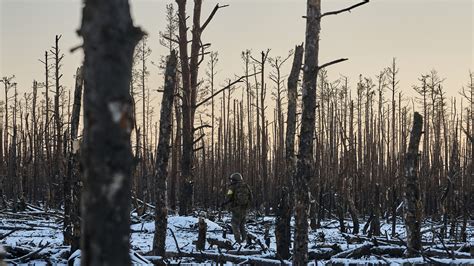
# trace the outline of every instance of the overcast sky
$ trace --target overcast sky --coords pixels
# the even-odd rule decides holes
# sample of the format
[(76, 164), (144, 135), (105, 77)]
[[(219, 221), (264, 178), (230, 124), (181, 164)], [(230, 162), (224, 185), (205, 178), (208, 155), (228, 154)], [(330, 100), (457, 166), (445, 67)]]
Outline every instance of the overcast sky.
[[(330, 78), (335, 79), (341, 74), (348, 76), (353, 88), (360, 74), (373, 77), (391, 63), (392, 57), (397, 57), (400, 69), (400, 87), (406, 94), (411, 94), (411, 86), (417, 83), (420, 75), (435, 68), (445, 80), (445, 87), (449, 96), (455, 96), (462, 86), (467, 84), (469, 69), (474, 70), (473, 56), (474, 52), (473, 34), (474, 30), (473, 18), (474, 10), (473, 0), (373, 0), (368, 4), (356, 9), (352, 12), (324, 18), (322, 24), (320, 55), (320, 63), (347, 56), (349, 61), (330, 67)], [(43, 68), (38, 59), (42, 59), (45, 50), (52, 46), (55, 34), (62, 34), (61, 46), (65, 54), (63, 84), (70, 89), (74, 83), (73, 76), (82, 59), (81, 51), (71, 54), (69, 49), (82, 43), (74, 31), (79, 27), (81, 12), (81, 0), (0, 0), (0, 77), (15, 74), (20, 91), (30, 90), (33, 79), (43, 80)], [(219, 52), (218, 79), (222, 82), (233, 75), (242, 73), (241, 50), (250, 49), (255, 52), (270, 48), (270, 56), (285, 56), (291, 48), (304, 41), (304, 28), (305, 0), (220, 0), (220, 4), (231, 4), (227, 8), (219, 10), (203, 36), (203, 41), (212, 43), (211, 49)], [(159, 44), (157, 34), (165, 26), (165, 6), (169, 0), (130, 0), (135, 23), (150, 34), (150, 45), (153, 51), (151, 60), (157, 61), (166, 52)], [(349, 0), (322, 0), (323, 11), (343, 8), (358, 2)], [(157, 69), (151, 66), (150, 86), (156, 88), (163, 82)], [(210, 12), (217, 1), (205, 0), (203, 7), (203, 21)], [(291, 62), (285, 68), (288, 73)]]

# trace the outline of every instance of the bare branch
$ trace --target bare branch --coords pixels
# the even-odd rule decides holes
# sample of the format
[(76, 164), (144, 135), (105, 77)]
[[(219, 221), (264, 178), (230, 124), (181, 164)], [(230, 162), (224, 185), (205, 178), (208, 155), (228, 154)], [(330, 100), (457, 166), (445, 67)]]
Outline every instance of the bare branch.
[(203, 125), (202, 125), (198, 127), (194, 128), (194, 131), (196, 131), (200, 130), (204, 128), (212, 128), (212, 126), (205, 124)]
[(318, 18), (320, 19), (324, 17), (324, 16), (335, 15), (345, 12), (349, 12), (353, 9), (363, 5), (369, 3), (369, 0), (365, 0), (359, 3), (344, 9), (339, 10), (335, 11), (332, 11), (324, 13)]
[(318, 67), (319, 71), (320, 70), (331, 65), (343, 62), (348, 60), (348, 58), (342, 58), (335, 60), (324, 64)]
[(221, 5), (217, 4), (216, 5), (211, 13), (207, 19), (202, 26), (200, 30), (202, 32), (203, 32), (212, 19), (216, 13), (218, 9), (227, 7), (230, 5), (225, 5), (219, 6)]
[(204, 146), (201, 146), (195, 149), (192, 150), (195, 152), (196, 152), (200, 150), (204, 149)]
[(201, 140), (205, 137), (205, 134), (203, 134), (192, 142), (195, 144)]
[[(73, 53), (78, 50), (83, 48), (83, 44), (80, 44), (75, 46), (71, 48), (70, 49), (70, 53)], [(40, 60), (43, 64), (44, 62)]]
[(225, 90), (228, 89), (234, 85), (241, 82), (246, 78), (254, 76), (260, 73), (261, 72), (257, 72), (250, 75), (247, 75), (239, 77), (238, 79), (230, 83), (226, 86), (216, 92), (212, 95), (200, 102), (201, 103), (196, 104), (194, 108), (196, 109), (208, 101)]
[(163, 35), (161, 37), (165, 39), (173, 42), (177, 44), (179, 44), (179, 41), (175, 39), (173, 39), (167, 36)]

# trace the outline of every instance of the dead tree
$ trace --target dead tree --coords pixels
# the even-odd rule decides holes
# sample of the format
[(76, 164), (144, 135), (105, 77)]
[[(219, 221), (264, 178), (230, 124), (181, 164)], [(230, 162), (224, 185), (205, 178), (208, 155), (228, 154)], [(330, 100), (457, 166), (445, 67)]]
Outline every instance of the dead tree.
[(60, 182), (65, 183), (65, 177), (61, 174), (62, 159), (62, 147), (63, 143), (62, 138), (62, 117), (60, 111), (60, 97), (62, 93), (62, 87), (60, 84), (60, 80), (63, 75), (59, 73), (62, 66), (62, 61), (64, 57), (59, 48), (59, 41), (62, 36), (57, 34), (55, 37), (55, 45), (50, 52), (51, 52), (54, 57), (55, 85), (54, 108), (54, 114), (55, 136), (54, 169), (53, 176), (55, 184), (54, 195), (53, 200), (54, 206), (59, 206), (60, 202)]
[(421, 241), (421, 234), (420, 230), (421, 226), (420, 192), (417, 171), (418, 173), (418, 153), (419, 145), (422, 133), (423, 119), (421, 115), (417, 112), (414, 113), (413, 127), (411, 132), (409, 145), (405, 160), (405, 205), (406, 209), (405, 216), (405, 220), (407, 235), (408, 253), (411, 255), (419, 255), (416, 253), (422, 249)]
[[(206, 74), (208, 78), (209, 85), (209, 89), (212, 96), (214, 94), (215, 84), (215, 77), (217, 73), (216, 67), (218, 62), (218, 52), (211, 52), (210, 57), (208, 64), (208, 70)], [(214, 98), (211, 98), (211, 139), (210, 143), (211, 147), (211, 164), (214, 166), (216, 162), (215, 157), (215, 128), (214, 123), (215, 125), (215, 105)], [(217, 209), (218, 207), (218, 202), (217, 191), (214, 191), (216, 186), (216, 167), (211, 167), (211, 183), (210, 181), (211, 190), (210, 191), (211, 195), (216, 195), (214, 202)]]
[(173, 50), (168, 59), (165, 75), (165, 83), (161, 106), (160, 121), (160, 134), (156, 159), (156, 168), (154, 176), (156, 184), (155, 189), (155, 193), (156, 197), (155, 202), (155, 230), (153, 244), (154, 255), (165, 256), (165, 247), (167, 224), (167, 192), (166, 181), (168, 174), (168, 164), (170, 149), (170, 144), (172, 125), (171, 123), (172, 117), (176, 78), (177, 58), (176, 54)]
[(7, 180), (10, 179), (10, 183), (12, 194), (11, 198), (13, 198), (13, 211), (17, 211), (21, 210), (19, 205), (18, 199), (22, 200), (22, 191), (20, 178), (18, 176), (18, 162), (22, 159), (18, 158), (19, 152), (17, 151), (21, 151), (21, 142), (18, 141), (18, 135), (17, 116), (18, 110), (17, 87), (17, 83), (12, 83), (13, 89), (14, 89), (13, 94), (14, 101), (13, 108), (13, 115), (12, 124), (13, 130), (11, 146), (9, 150), (8, 161), (8, 167)]
[(133, 25), (128, 0), (86, 0), (83, 9), (82, 24), (78, 34), (84, 38), (84, 129), (83, 156), (85, 184), (83, 194), (83, 201), (82, 256), (81, 261), (82, 265), (130, 265), (129, 249), (130, 217), (130, 180), (132, 168), (132, 155), (130, 139), (133, 124), (132, 117), (132, 100), (129, 92), (134, 51), (135, 47), (143, 35), (142, 31)]
[(138, 72), (139, 80), (139, 85), (141, 90), (142, 108), (141, 113), (142, 111), (141, 137), (141, 147), (140, 154), (135, 154), (135, 156), (139, 156), (140, 160), (140, 176), (138, 176), (138, 187), (137, 196), (147, 202), (149, 196), (148, 189), (148, 175), (147, 171), (148, 153), (149, 144), (148, 141), (148, 136), (147, 113), (146, 106), (148, 97), (146, 92), (147, 86), (147, 80), (149, 73), (147, 66), (147, 60), (151, 54), (151, 50), (148, 46), (148, 37), (145, 35), (142, 39), (137, 46), (136, 51), (135, 60), (138, 60), (139, 66)]
[(182, 100), (182, 148), (181, 169), (180, 206), (179, 211), (181, 216), (188, 213), (192, 206), (194, 186), (193, 167), (194, 145), (194, 119), (197, 106), (196, 102), (199, 83), (198, 79), (199, 67), (203, 60), (205, 53), (205, 48), (209, 45), (203, 45), (201, 38), (203, 32), (219, 9), (226, 6), (216, 5), (210, 15), (202, 25), (201, 22), (201, 12), (202, 0), (195, 0), (192, 19), (193, 23), (191, 46), (191, 55), (188, 54), (188, 39), (187, 35), (188, 29), (186, 21), (187, 20), (186, 9), (186, 0), (176, 0), (178, 6), (179, 30), (179, 50), (183, 91)]
[(260, 149), (257, 153), (260, 157), (260, 168), (258, 172), (261, 176), (263, 198), (262, 198), (264, 205), (266, 215), (270, 214), (269, 213), (269, 200), (268, 196), (269, 192), (269, 186), (267, 185), (268, 173), (267, 165), (268, 147), (267, 132), (265, 114), (266, 109), (265, 104), (266, 93), (265, 74), (265, 64), (267, 60), (270, 49), (265, 50), (267, 51), (262, 51), (260, 60), (253, 58), (255, 57), (250, 56), (253, 60), (260, 68), (260, 73), (261, 77), (260, 84), (256, 81), (257, 96), (259, 87), (260, 87), (260, 97), (256, 97), (257, 102), (256, 106), (257, 110), (257, 149)]
[(296, 117), (297, 97), (298, 91), (297, 91), (304, 51), (302, 45), (300, 45), (295, 48), (293, 63), (288, 80), (288, 99), (287, 122), (285, 154), (286, 172), (287, 179), (283, 181), (282, 199), (280, 202), (278, 209), (279, 214), (277, 217), (277, 222), (275, 230), (275, 234), (277, 243), (277, 254), (283, 259), (288, 259), (290, 256), (291, 232), (291, 228), (290, 224), (292, 213), (294, 195), (293, 194), (293, 181), (291, 177), (294, 176), (296, 166), (295, 149)]
[(297, 265), (306, 265), (308, 261), (308, 210), (310, 201), (308, 188), (309, 182), (313, 175), (313, 139), (315, 128), (316, 90), (318, 67), (319, 42), (321, 7), (321, 0), (307, 0), (306, 36), (303, 75), (302, 119), (300, 134), (296, 174), (294, 179), (295, 191), (295, 223), (296, 227), (294, 239), (294, 255), (293, 262)]
[[(4, 169), (6, 169), (4, 156), (3, 153), (3, 135), (4, 121), (3, 123), (4, 116), (3, 118), (4, 110), (3, 101), (0, 101), (0, 168), (2, 169), (0, 172), (0, 186), (2, 187), (0, 190), (0, 199), (3, 198), (4, 178)], [(0, 208), (4, 208), (3, 204), (3, 200), (0, 200)]]
[(317, 75), (319, 70), (333, 64), (348, 60), (346, 59), (340, 59), (318, 66), (319, 44), (320, 22), (322, 17), (330, 15), (335, 15), (352, 9), (369, 2), (367, 0), (345, 9), (325, 13), (321, 14), (321, 0), (307, 0), (305, 51), (303, 74), (303, 80), (302, 113), (299, 146), (299, 150), (296, 173), (294, 178), (295, 186), (295, 221), (296, 225), (294, 249), (294, 263), (297, 265), (306, 265), (308, 260), (308, 219), (309, 197), (308, 185), (314, 174), (313, 163), (313, 157), (314, 153), (313, 149), (315, 126), (316, 93)]
[(64, 186), (65, 197), (64, 200), (65, 209), (64, 222), (65, 231), (64, 235), (65, 243), (71, 245), (71, 253), (80, 248), (80, 226), (81, 222), (80, 217), (80, 197), (82, 188), (79, 167), (79, 161), (80, 141), (78, 137), (79, 123), (81, 104), (83, 86), (84, 82), (83, 75), (83, 68), (79, 67), (76, 72), (76, 76), (72, 114), (71, 115), (71, 122), (69, 151), (67, 173), (67, 177)]
[(44, 135), (43, 137), (45, 148), (45, 153), (46, 159), (44, 164), (43, 162), (43, 173), (47, 176), (46, 185), (46, 197), (45, 204), (48, 208), (52, 206), (53, 184), (54, 183), (52, 170), (51, 167), (51, 156), (50, 127), (50, 104), (49, 91), (50, 85), (49, 81), (50, 77), (50, 64), (48, 63), (49, 55), (48, 51), (45, 51), (44, 57), (44, 61), (38, 60), (44, 65), (45, 75), (45, 79), (43, 85), (45, 91), (44, 93), (45, 99), (43, 126)]
[(8, 156), (8, 152), (9, 146), (8, 142), (9, 140), (8, 131), (9, 133), (8, 110), (9, 110), (8, 106), (8, 102), (9, 98), (8, 93), (13, 83), (12, 81), (15, 77), (16, 76), (12, 76), (10, 77), (3, 77), (0, 81), (0, 82), (4, 84), (4, 88), (5, 100), (4, 105), (5, 103), (4, 113), (5, 111), (4, 131), (4, 136), (3, 140), (4, 140), (3, 146), (5, 150), (4, 153), (6, 158)]
[(4, 101), (5, 106), (4, 108), (5, 118), (3, 124), (3, 137), (3, 142), (4, 152), (2, 149), (1, 153), (4, 153), (4, 160), (2, 160), (2, 169), (5, 169), (5, 173), (1, 173), (3, 174), (0, 181), (1, 188), (0, 191), (0, 196), (2, 196), (5, 192), (7, 186), (6, 182), (10, 182), (9, 179), (9, 157), (10, 159), (9, 152), (9, 114), (8, 110), (9, 110), (8, 106), (9, 98), (8, 94), (13, 84), (12, 80), (16, 77), (14, 76), (9, 77), (3, 77), (0, 81), (4, 85), (5, 103)]

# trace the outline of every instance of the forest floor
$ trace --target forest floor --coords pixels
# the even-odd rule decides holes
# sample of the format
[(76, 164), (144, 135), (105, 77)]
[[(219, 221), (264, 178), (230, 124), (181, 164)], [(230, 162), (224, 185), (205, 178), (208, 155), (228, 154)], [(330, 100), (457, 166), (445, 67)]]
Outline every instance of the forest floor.
[[(207, 217), (207, 242), (205, 251), (196, 251), (195, 241), (198, 237), (198, 214), (191, 216), (169, 216), (166, 247), (167, 258), (148, 256), (152, 246), (154, 229), (154, 222), (151, 212), (139, 217), (136, 213), (132, 213), (131, 238), (132, 258), (135, 264), (202, 263), (224, 261), (230, 264), (259, 264), (272, 265), (291, 264), (291, 261), (284, 261), (276, 258), (276, 245), (274, 233), (275, 218), (270, 216), (265, 217), (254, 214), (249, 215), (248, 230), (253, 238), (252, 244), (240, 246), (235, 243), (230, 227), (230, 214), (222, 213), (221, 217), (216, 213), (199, 213)], [(439, 223), (426, 220), (422, 226), (424, 248), (419, 257), (405, 258), (405, 228), (400, 220), (397, 224), (396, 231), (398, 235), (390, 238), (391, 225), (381, 221), (381, 237), (369, 237), (365, 234), (354, 235), (340, 232), (338, 220), (323, 220), (319, 229), (310, 231), (309, 240), (309, 255), (311, 264), (322, 265), (345, 265), (352, 264), (365, 265), (438, 264), (455, 264), (474, 265), (474, 221), (469, 221), (467, 230), (468, 238), (467, 243), (461, 243), (449, 238), (441, 238), (439, 234)], [(69, 246), (63, 245), (62, 221), (63, 214), (59, 211), (45, 211), (39, 207), (28, 205), (27, 211), (14, 213), (6, 210), (0, 211), (0, 251), (8, 264), (32, 264), (39, 265), (71, 263), (78, 266), (81, 252), (69, 253)], [(351, 221), (345, 220), (345, 226), (351, 231)], [(366, 225), (362, 221), (361, 230)]]

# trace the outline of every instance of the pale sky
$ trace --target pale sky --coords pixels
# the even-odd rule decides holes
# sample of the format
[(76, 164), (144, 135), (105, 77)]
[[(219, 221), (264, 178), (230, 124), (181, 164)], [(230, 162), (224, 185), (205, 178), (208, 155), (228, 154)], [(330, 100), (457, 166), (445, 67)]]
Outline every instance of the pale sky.
[[(329, 71), (330, 79), (336, 79), (341, 74), (348, 76), (353, 88), (360, 74), (373, 77), (391, 63), (392, 57), (396, 57), (400, 68), (400, 87), (405, 93), (410, 94), (420, 75), (435, 68), (445, 80), (445, 88), (450, 96), (456, 96), (463, 85), (467, 85), (469, 69), (474, 70), (473, 16), (474, 12), (473, 0), (373, 0), (368, 4), (347, 13), (324, 18), (322, 24), (320, 51), (320, 63), (347, 56), (349, 61), (331, 67)], [(81, 0), (0, 0), (0, 77), (15, 74), (20, 92), (30, 90), (33, 79), (43, 81), (43, 66), (37, 59), (43, 59), (44, 51), (53, 45), (55, 34), (62, 34), (61, 46), (65, 55), (63, 66), (63, 83), (68, 89), (74, 85), (73, 75), (83, 59), (81, 51), (71, 54), (69, 49), (82, 43), (74, 31), (79, 27), (81, 15)], [(217, 2), (231, 6), (219, 10), (203, 36), (203, 41), (212, 43), (211, 50), (219, 52), (218, 79), (221, 83), (226, 79), (242, 72), (241, 50), (250, 49), (255, 53), (270, 48), (270, 56), (286, 56), (288, 51), (304, 41), (304, 30), (305, 0), (204, 0), (203, 11), (203, 22)], [(158, 32), (165, 27), (165, 6), (170, 0), (130, 0), (135, 23), (150, 34), (149, 44), (153, 51), (151, 61), (157, 61), (166, 52), (158, 43)], [(322, 0), (323, 11), (340, 9), (358, 2), (350, 0)], [(158, 70), (151, 65), (150, 87), (156, 88), (163, 83)], [(288, 73), (291, 61), (284, 70)], [(201, 67), (201, 75), (203, 78), (205, 69)], [(190, 8), (193, 1), (188, 0)]]

